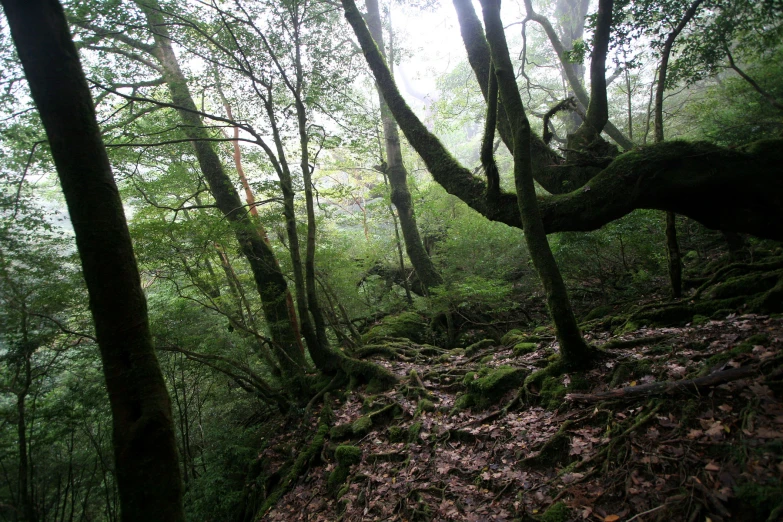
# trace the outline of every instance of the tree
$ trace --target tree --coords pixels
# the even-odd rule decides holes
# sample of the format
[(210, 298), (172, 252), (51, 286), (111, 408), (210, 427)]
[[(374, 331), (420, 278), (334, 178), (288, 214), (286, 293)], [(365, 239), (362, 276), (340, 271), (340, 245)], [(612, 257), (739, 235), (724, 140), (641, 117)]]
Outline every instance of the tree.
[(144, 297), (122, 206), (96, 121), (91, 97), (61, 6), (54, 0), (30, 2), (3, 0), (2, 4), (34, 100), (46, 131), (73, 225), (87, 288), (112, 409), (115, 456), (122, 509), (122, 519), (128, 521), (183, 521), (182, 491), (169, 397), (155, 355), (150, 334)]
[[(424, 246), (418, 230), (413, 203), (407, 184), (408, 173), (403, 163), (399, 134), (396, 124), (381, 91), (377, 86), (385, 144), (386, 158), (384, 172), (388, 177), (391, 188), (391, 200), (398, 211), (400, 223), (407, 253), (419, 279), (426, 289), (439, 286), (443, 281)], [(367, 24), (371, 34), (382, 56), (387, 60), (380, 14), (377, 0), (367, 0)]]

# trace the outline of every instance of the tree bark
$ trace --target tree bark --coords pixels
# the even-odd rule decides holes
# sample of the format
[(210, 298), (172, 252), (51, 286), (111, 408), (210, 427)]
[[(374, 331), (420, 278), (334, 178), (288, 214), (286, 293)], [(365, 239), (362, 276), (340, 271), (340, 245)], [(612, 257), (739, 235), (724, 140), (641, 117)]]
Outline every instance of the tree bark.
[(122, 205), (95, 117), (91, 96), (61, 6), (54, 0), (2, 0), (14, 42), (47, 135), (71, 218), (87, 287), (112, 411), (114, 451), (123, 522), (183, 521), (182, 490), (170, 401), (155, 354), (150, 334), (145, 300)]
[[(731, 149), (722, 148), (705, 142), (668, 142), (641, 148), (618, 156), (583, 187), (567, 193), (539, 198), (540, 210), (546, 233), (595, 230), (640, 208), (672, 211), (689, 217), (712, 229), (745, 233), (776, 240), (783, 240), (783, 178), (777, 174), (783, 159), (783, 139), (770, 139)], [(421, 157), (436, 181), (446, 190), (489, 219), (522, 229), (515, 194), (501, 192), (497, 205), (487, 205), (486, 183), (456, 161), (434, 135), (428, 131), (402, 98), (383, 59), (371, 39), (362, 36), (362, 17), (351, 9), (353, 2), (347, 2), (346, 17), (354, 28), (368, 64), (395, 119), (411, 145)]]
[[(381, 117), (384, 131), (387, 167), (386, 171), (391, 187), (391, 199), (398, 212), (400, 224), (407, 254), (419, 279), (426, 289), (436, 287), (442, 284), (443, 280), (433, 263), (424, 246), (418, 230), (412, 198), (407, 183), (408, 173), (403, 163), (401, 150), (400, 139), (397, 126), (380, 89), (376, 86), (379, 100)], [(377, 0), (366, 0), (367, 13), (367, 25), (381, 55), (386, 60), (386, 56), (380, 14)]]
[[(568, 149), (575, 151), (585, 151), (593, 147), (595, 143), (601, 140), (601, 133), (608, 122), (608, 108), (607, 85), (605, 74), (606, 61), (609, 45), (612, 16), (613, 0), (599, 0), (595, 33), (593, 39), (593, 46), (590, 67), (590, 98), (584, 120), (575, 133), (568, 136)], [(568, 64), (564, 64), (564, 68), (571, 69)]]
[(160, 64), (173, 102), (184, 125), (184, 133), (192, 140), (198, 161), (217, 206), (229, 222), (234, 225), (234, 232), (241, 249), (249, 263), (261, 298), (265, 317), (273, 341), (276, 355), (285, 377), (295, 378), (301, 375), (305, 364), (303, 347), (300, 339), (296, 334), (286, 299), (287, 285), (273, 252), (264, 240), (242, 204), (235, 188), (210, 142), (206, 140), (209, 136), (202, 122), (171, 44), (171, 40), (158, 0), (138, 0), (138, 4), (144, 13), (155, 42), (152, 52)]
[(555, 326), (563, 364), (573, 368), (583, 368), (589, 357), (590, 351), (579, 330), (562, 277), (549, 246), (539, 211), (535, 190), (531, 154), (531, 133), (529, 124), (516, 83), (516, 79), (510, 58), (500, 15), (500, 0), (481, 0), (493, 66), (497, 80), (499, 94), (504, 104), (512, 130), (513, 142), (514, 173), (519, 211), (524, 228), (524, 235), (533, 263), (545, 289), (548, 308)]

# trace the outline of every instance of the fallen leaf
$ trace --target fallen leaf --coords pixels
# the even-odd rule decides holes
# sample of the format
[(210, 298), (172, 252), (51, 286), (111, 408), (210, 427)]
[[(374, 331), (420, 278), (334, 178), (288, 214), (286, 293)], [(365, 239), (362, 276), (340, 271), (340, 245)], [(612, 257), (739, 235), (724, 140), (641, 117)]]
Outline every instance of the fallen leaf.
[(615, 522), (619, 520), (620, 518), (619, 516), (615, 514), (610, 514), (612, 515), (609, 515), (604, 518), (604, 522)]
[(716, 464), (713, 462), (711, 462), (707, 464), (704, 469), (708, 471), (712, 471), (716, 472), (720, 470), (720, 467)]

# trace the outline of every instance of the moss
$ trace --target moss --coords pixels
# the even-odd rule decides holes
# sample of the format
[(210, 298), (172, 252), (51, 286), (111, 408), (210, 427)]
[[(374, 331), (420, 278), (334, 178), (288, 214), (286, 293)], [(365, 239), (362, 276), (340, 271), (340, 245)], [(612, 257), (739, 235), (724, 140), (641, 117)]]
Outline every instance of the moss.
[(783, 483), (779, 480), (773, 480), (763, 484), (752, 482), (743, 482), (734, 487), (734, 492), (736, 499), (741, 505), (741, 512), (746, 515), (748, 520), (779, 520), (779, 518), (771, 516), (776, 509), (780, 515), (781, 505), (781, 491), (783, 491)]
[(393, 426), (388, 428), (388, 439), (390, 443), (395, 443), (404, 442), (407, 436), (407, 431), (398, 426)]
[(763, 335), (755, 335), (750, 337), (732, 349), (714, 355), (705, 360), (698, 375), (704, 375), (708, 374), (717, 366), (722, 365), (734, 358), (743, 354), (752, 352), (754, 346), (758, 344), (768, 344), (769, 338)]
[[(495, 341), (491, 339), (484, 339), (470, 345), (464, 349), (464, 354), (468, 356), (473, 355), (479, 351), (491, 346), (495, 344)], [(456, 350), (452, 351), (455, 352)]]
[(540, 327), (536, 327), (533, 331), (534, 334), (546, 334), (550, 332), (550, 327), (546, 326), (538, 326)]
[(427, 339), (427, 324), (423, 317), (414, 312), (402, 312), (404, 313), (383, 318), (379, 323), (375, 325), (366, 333), (362, 337), (363, 343), (368, 344), (372, 343), (387, 337), (393, 337), (409, 339), (417, 343), (424, 343)]
[(366, 382), (372, 386), (368, 386), (368, 393), (378, 393), (391, 388), (398, 380), (396, 376), (384, 367), (374, 363), (353, 358), (343, 357), (340, 364), (342, 369), (351, 379), (351, 381)]
[(645, 359), (632, 359), (621, 362), (613, 372), (610, 387), (616, 387), (635, 378), (639, 378), (650, 373), (650, 363)]
[(362, 436), (369, 432), (372, 428), (373, 424), (371, 416), (362, 416), (355, 420), (351, 425), (351, 430), (353, 434), (358, 436)]
[(353, 432), (352, 423), (345, 423), (347, 424), (342, 424), (332, 427), (330, 431), (330, 438), (336, 440), (344, 439), (349, 437)]
[(409, 427), (408, 432), (408, 443), (415, 443), (419, 440), (419, 436), (422, 428), (422, 422), (415, 422)]
[(341, 445), (336, 448), (335, 453), (335, 457), (337, 461), (337, 466), (330, 474), (327, 480), (327, 490), (338, 498), (344, 494), (347, 490), (343, 487), (349, 475), (351, 465), (357, 464), (361, 461), (362, 451), (360, 448), (349, 445)]
[(691, 320), (692, 325), (697, 326), (703, 325), (709, 322), (710, 318), (703, 315), (701, 315), (697, 314), (693, 316), (692, 321)]
[(754, 273), (736, 277), (730, 278), (714, 287), (708, 294), (710, 299), (724, 299), (736, 297), (753, 295), (769, 291), (775, 286), (779, 278), (779, 274), (775, 272), (763, 272), (761, 273)]
[(514, 346), (513, 350), (514, 356), (519, 356), (531, 353), (537, 350), (537, 344), (532, 342), (520, 342)]
[(431, 412), (436, 410), (435, 406), (433, 402), (427, 399), (421, 399), (418, 403), (417, 408), (417, 412)]
[(609, 315), (613, 312), (612, 306), (604, 305), (605, 306), (600, 306), (593, 309), (585, 316), (584, 321), (589, 321), (603, 318)]
[(546, 377), (542, 382), (539, 394), (539, 401), (542, 406), (548, 409), (553, 410), (557, 409), (562, 403), (567, 392), (566, 387), (562, 384), (562, 380), (558, 377)]
[(516, 338), (524, 336), (524, 334), (521, 330), (517, 329), (512, 329), (504, 335), (501, 339), (501, 344), (506, 345), (511, 345), (517, 342)]
[(454, 403), (453, 410), (456, 411), (467, 409), (475, 405), (476, 403), (476, 399), (474, 394), (467, 393), (457, 397)]
[(616, 329), (613, 333), (616, 335), (620, 335), (634, 331), (639, 330), (640, 326), (637, 322), (628, 320), (620, 327)]
[(543, 522), (567, 522), (571, 519), (570, 514), (571, 510), (562, 502), (557, 502), (549, 507), (543, 514), (540, 519)]
[(484, 365), (485, 364), (492, 362), (494, 360), (494, 356), (490, 354), (484, 357), (480, 360), (480, 364)]
[(285, 493), (290, 489), (294, 482), (305, 470), (314, 459), (319, 455), (324, 444), (326, 435), (329, 431), (328, 425), (322, 421), (320, 422), (315, 435), (310, 444), (305, 447), (299, 454), (293, 464), (274, 490), (267, 498), (257, 513), (262, 517), (270, 508), (274, 506), (281, 497)]
[(492, 404), (505, 393), (521, 385), (524, 380), (526, 372), (524, 369), (507, 366), (502, 366), (495, 369), (483, 368), (477, 373), (471, 371), (464, 377), (463, 381), (469, 392), (457, 398), (454, 406), (455, 410), (463, 409), (474, 406), (481, 408), (486, 408)]
[(354, 445), (339, 445), (335, 451), (335, 458), (339, 464), (349, 466), (361, 462), (362, 450)]

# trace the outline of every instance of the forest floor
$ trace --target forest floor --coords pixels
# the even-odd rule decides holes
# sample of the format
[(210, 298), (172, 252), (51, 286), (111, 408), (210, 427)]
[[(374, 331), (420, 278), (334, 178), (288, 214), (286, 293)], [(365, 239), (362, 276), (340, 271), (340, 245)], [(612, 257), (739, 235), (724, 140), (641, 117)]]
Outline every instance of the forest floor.
[[(511, 335), (506, 346), (487, 342), (473, 350), (447, 350), (412, 345), (395, 359), (372, 357), (400, 377), (399, 384), (387, 392), (372, 394), (363, 387), (327, 399), (333, 413), (331, 433), (319, 454), (263, 519), (279, 521), (462, 520), (466, 521), (539, 520), (557, 522), (573, 520), (645, 522), (656, 521), (783, 520), (783, 393), (782, 378), (783, 317), (732, 314), (723, 319), (675, 328), (642, 328), (617, 337), (604, 332), (587, 335), (593, 345), (606, 347), (597, 363), (584, 375), (566, 374), (521, 380), (545, 366), (557, 347), (554, 338), (539, 331), (532, 346)], [(713, 383), (700, 381), (670, 390), (650, 389), (652, 383), (690, 380), (712, 374)], [(590, 396), (619, 388), (624, 390), (614, 398)]]

